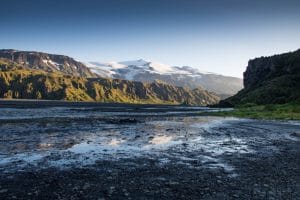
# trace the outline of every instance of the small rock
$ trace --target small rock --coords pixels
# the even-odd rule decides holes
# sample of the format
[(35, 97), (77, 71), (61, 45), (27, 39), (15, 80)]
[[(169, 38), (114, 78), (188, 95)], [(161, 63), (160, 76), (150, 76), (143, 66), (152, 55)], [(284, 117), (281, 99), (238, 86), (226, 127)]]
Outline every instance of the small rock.
[(89, 188), (90, 188), (90, 184), (89, 183), (85, 183), (83, 187), (84, 191), (85, 190)]
[(115, 188), (114, 186), (111, 186), (109, 192), (107, 193), (112, 194), (114, 192)]
[(291, 136), (298, 137), (300, 137), (300, 132), (295, 132), (291, 134)]
[(2, 189), (1, 188), (0, 193), (4, 193), (8, 191), (8, 189)]

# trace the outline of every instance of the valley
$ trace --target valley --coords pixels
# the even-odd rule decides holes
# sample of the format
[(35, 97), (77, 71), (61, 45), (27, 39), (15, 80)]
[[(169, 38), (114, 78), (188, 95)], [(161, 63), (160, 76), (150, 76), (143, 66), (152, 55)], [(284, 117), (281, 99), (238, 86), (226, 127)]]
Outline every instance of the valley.
[(300, 1), (293, 0), (120, 0), (10, 0), (1, 2), (0, 24), (0, 200), (300, 200), (300, 11)]

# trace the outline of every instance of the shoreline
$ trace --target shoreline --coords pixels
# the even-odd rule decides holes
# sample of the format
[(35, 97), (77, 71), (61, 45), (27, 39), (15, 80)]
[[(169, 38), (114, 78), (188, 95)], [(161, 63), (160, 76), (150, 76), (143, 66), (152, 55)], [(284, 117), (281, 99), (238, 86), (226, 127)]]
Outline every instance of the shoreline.
[(0, 128), (1, 135), (0, 192), (2, 198), (9, 199), (143, 199), (250, 199), (283, 198), (287, 196), (291, 199), (299, 199), (298, 173), (299, 167), (299, 136), (295, 133), (299, 130), (300, 124), (289, 124), (272, 121), (223, 119), (200, 117), (175, 117), (169, 118), (158, 116), (154, 118), (132, 115), (139, 121), (115, 121), (109, 116), (105, 117), (110, 120), (94, 119), (94, 110), (89, 114), (83, 111), (85, 120), (79, 120), (73, 117), (73, 109), (67, 109), (67, 115), (57, 112), (42, 111), (33, 109), (15, 111), (18, 116), (24, 117), (24, 113), (29, 112), (28, 118), (36, 111), (38, 116), (43, 117), (43, 112), (50, 115), (43, 120), (37, 119), (31, 119), (27, 121), (3, 122)]
[(82, 107), (80, 106), (89, 107), (101, 107), (105, 106), (122, 107), (153, 107), (171, 107), (169, 108), (181, 106), (184, 107), (201, 107), (205, 108), (205, 106), (194, 106), (178, 104), (142, 104), (120, 103), (99, 102), (77, 101), (55, 100), (46, 100), (26, 99), (0, 99), (0, 108), (3, 107), (10, 108), (8, 107), (18, 108), (29, 107), (33, 108), (50, 107)]

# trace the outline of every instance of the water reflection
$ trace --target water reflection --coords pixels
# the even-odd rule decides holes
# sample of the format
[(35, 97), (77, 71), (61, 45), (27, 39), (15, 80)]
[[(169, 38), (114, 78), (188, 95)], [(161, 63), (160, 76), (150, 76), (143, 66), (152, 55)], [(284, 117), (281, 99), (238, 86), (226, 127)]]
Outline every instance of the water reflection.
[(115, 138), (113, 138), (108, 144), (108, 145), (113, 146), (118, 146), (125, 141), (123, 140), (118, 140)]
[[(54, 162), (58, 165), (74, 163), (82, 165), (92, 164), (98, 160), (124, 158), (141, 156), (153, 158), (165, 164), (172, 160), (188, 165), (194, 166), (195, 160), (207, 166), (230, 169), (230, 165), (220, 158), (225, 155), (252, 153), (255, 145), (262, 147), (266, 144), (270, 146), (273, 140), (282, 139), (290, 139), (282, 134), (283, 127), (276, 128), (276, 123), (267, 124), (272, 128), (259, 127), (259, 121), (243, 120), (232, 118), (206, 117), (191, 117), (176, 116), (144, 117), (138, 118), (141, 123), (116, 124), (102, 118), (95, 120), (95, 116), (99, 116), (104, 114), (96, 110), (80, 112), (84, 120), (76, 118), (78, 110), (58, 109), (52, 108), (48, 113), (47, 109), (27, 110), (27, 115), (17, 114), (16, 110), (5, 112), (12, 118), (34, 116), (38, 117), (46, 116), (51, 118), (32, 119), (25, 121), (1, 121), (0, 115), (0, 167), (12, 163), (16, 166), (20, 163), (27, 162), (31, 164), (42, 160), (44, 165)], [(56, 119), (57, 115), (66, 116), (67, 120)], [(265, 134), (256, 134), (262, 131)], [(287, 126), (300, 126), (288, 124)], [(139, 116), (143, 115), (141, 111)]]
[(154, 138), (150, 140), (150, 143), (156, 145), (160, 145), (168, 143), (172, 140), (173, 137), (171, 136), (161, 135), (163, 136), (154, 136)]

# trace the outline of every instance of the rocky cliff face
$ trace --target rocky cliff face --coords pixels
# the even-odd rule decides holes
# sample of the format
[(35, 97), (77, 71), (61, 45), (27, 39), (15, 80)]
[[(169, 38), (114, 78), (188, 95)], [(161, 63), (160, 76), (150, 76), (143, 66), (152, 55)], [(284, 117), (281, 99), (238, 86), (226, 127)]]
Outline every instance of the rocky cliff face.
[(25, 67), (33, 69), (39, 69), (48, 72), (59, 72), (70, 75), (74, 76), (89, 77), (96, 77), (96, 75), (91, 72), (89, 68), (88, 68), (83, 64), (67, 56), (50, 54), (39, 52), (26, 51), (8, 50), (0, 50), (0, 58), (4, 58), (12, 61)]
[(220, 105), (234, 106), (235, 105), (247, 103), (265, 104), (276, 103), (286, 103), (300, 100), (300, 49), (296, 51), (268, 57), (263, 57), (254, 59), (249, 61), (246, 71), (244, 73), (244, 89), (242, 90), (236, 95), (225, 100), (220, 102)]
[(202, 89), (196, 89), (192, 90), (167, 84), (160, 81), (156, 81), (152, 83), (144, 83), (117, 79), (97, 78), (88, 78), (68, 75), (56, 72), (49, 72), (39, 69), (28, 68), (27, 65), (23, 65), (12, 61), (8, 59), (0, 59), (0, 98), (33, 99), (64, 100), (77, 101), (90, 101), (107, 102), (130, 103), (146, 103), (169, 104), (207, 105), (216, 103), (219, 101), (219, 97)]
[(291, 53), (287, 53), (279, 55), (275, 55), (270, 57), (263, 57), (254, 59), (249, 61), (248, 64), (246, 71), (244, 73), (244, 85), (245, 89), (253, 88), (254, 87), (258, 85), (267, 80), (268, 80), (285, 75), (291, 75), (299, 73), (300, 67), (300, 49), (296, 51)]

